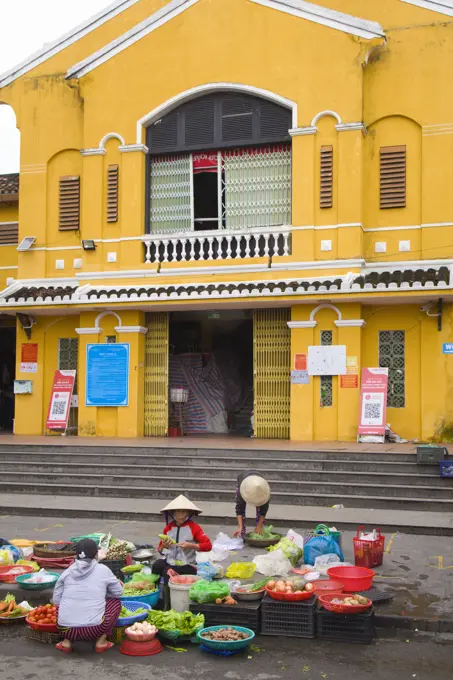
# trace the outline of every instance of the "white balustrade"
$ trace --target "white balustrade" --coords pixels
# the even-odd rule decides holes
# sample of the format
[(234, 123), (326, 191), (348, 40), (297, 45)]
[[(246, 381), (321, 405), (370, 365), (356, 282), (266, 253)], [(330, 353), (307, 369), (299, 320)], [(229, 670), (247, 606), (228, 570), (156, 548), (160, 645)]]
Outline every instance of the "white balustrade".
[(184, 233), (164, 234), (149, 234), (142, 238), (145, 248), (145, 264), (159, 263), (191, 262), (266, 258), (280, 256), (287, 256), (291, 254), (291, 227), (265, 227), (261, 229), (223, 230)]

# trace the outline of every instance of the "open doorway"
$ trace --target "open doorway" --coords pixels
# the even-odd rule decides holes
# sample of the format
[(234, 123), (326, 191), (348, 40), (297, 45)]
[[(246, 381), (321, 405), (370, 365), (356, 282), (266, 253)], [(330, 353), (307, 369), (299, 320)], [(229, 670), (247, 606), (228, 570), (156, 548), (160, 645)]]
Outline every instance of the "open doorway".
[[(253, 325), (252, 314), (247, 310), (223, 310), (218, 311), (172, 313), (170, 320), (170, 335), (169, 388), (186, 388), (190, 397), (184, 407), (184, 433), (190, 435), (213, 434), (228, 434), (236, 436), (253, 436), (252, 418), (254, 398), (253, 393)], [(179, 408), (170, 403), (169, 428), (180, 428)]]
[(15, 370), (16, 348), (16, 327), (0, 327), (0, 431), (9, 432), (13, 432), (14, 408), (14, 388)]

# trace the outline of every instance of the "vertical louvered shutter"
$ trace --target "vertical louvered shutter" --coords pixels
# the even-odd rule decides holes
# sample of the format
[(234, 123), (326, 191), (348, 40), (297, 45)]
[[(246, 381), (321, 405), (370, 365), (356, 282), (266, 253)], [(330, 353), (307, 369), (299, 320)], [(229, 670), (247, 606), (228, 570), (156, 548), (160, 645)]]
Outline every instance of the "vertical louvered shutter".
[(333, 146), (322, 146), (320, 152), (320, 208), (332, 208), (333, 202)]
[(402, 208), (406, 207), (406, 145), (396, 146), (381, 147), (380, 152), (380, 209), (397, 208)]
[(119, 185), (119, 165), (109, 165), (107, 175), (107, 223), (114, 223), (118, 221), (118, 207)]
[(12, 223), (6, 223), (0, 224), (0, 245), (18, 244), (18, 222)]
[(59, 230), (78, 230), (80, 227), (80, 176), (65, 176), (60, 178), (59, 191)]

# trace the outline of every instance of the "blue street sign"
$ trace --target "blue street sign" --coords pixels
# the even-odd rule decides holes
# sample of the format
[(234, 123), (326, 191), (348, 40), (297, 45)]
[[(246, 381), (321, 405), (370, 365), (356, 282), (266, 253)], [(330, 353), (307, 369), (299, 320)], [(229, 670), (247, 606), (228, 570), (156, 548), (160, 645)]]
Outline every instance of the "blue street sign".
[(443, 343), (443, 353), (446, 354), (453, 354), (453, 343)]

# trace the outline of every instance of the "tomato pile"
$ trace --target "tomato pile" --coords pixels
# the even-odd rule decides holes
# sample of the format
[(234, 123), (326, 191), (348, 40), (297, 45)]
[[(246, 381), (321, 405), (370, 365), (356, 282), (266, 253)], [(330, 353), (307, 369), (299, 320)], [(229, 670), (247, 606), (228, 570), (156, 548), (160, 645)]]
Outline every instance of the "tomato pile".
[(50, 604), (46, 604), (48, 605), (38, 607), (30, 613), (28, 617), (29, 621), (33, 623), (48, 624), (57, 624), (57, 608)]

